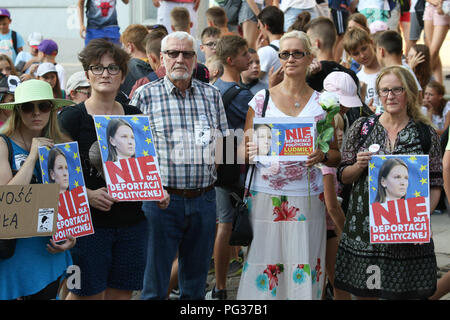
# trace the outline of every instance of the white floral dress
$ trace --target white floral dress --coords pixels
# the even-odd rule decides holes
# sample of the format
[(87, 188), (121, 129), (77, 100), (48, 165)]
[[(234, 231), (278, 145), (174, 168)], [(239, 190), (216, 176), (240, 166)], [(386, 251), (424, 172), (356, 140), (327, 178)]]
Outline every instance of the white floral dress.
[[(325, 273), (326, 223), (325, 206), (323, 200), (323, 187), (321, 170), (315, 167), (310, 169), (309, 184), (308, 189), (308, 171), (303, 162), (281, 162), (277, 164), (267, 165), (258, 164), (255, 171), (248, 200), (254, 234), (254, 238), (246, 256), (237, 296), (237, 299), (264, 300), (278, 299), (303, 299), (308, 300), (321, 299)], [(299, 116), (306, 117), (314, 117), (318, 121), (326, 115), (318, 103), (319, 94), (315, 91)], [(261, 117), (262, 110), (265, 94), (264, 90), (257, 93), (249, 104), (255, 111), (255, 117)], [(265, 117), (288, 117), (274, 105), (270, 98)]]

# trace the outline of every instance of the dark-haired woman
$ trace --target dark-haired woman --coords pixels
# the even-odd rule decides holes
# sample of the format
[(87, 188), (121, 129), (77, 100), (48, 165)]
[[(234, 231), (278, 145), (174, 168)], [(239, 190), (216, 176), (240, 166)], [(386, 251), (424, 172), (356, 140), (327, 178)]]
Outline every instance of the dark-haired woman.
[[(80, 238), (72, 253), (74, 264), (78, 265), (82, 271), (80, 288), (71, 289), (67, 299), (103, 299), (107, 300), (116, 299), (130, 299), (133, 291), (142, 289), (143, 278), (145, 265), (146, 243), (146, 226), (145, 217), (141, 209), (142, 202), (118, 202), (108, 194), (105, 181), (102, 176), (101, 167), (96, 165), (100, 157), (93, 115), (129, 115), (142, 113), (138, 108), (116, 102), (115, 98), (120, 86), (127, 72), (128, 54), (117, 46), (103, 39), (94, 39), (84, 48), (79, 57), (91, 87), (91, 96), (84, 102), (74, 106), (64, 108), (59, 115), (61, 126), (74, 140), (78, 141), (88, 199), (90, 205), (95, 234)], [(167, 197), (160, 205), (166, 205), (168, 201)]]

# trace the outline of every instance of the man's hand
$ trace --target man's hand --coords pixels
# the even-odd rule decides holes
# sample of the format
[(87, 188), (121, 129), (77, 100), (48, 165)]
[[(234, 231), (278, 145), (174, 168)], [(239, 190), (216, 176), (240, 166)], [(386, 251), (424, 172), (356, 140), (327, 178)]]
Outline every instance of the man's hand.
[(165, 209), (169, 206), (170, 200), (170, 195), (164, 188), (164, 198), (157, 203), (159, 204), (157, 204), (160, 209)]
[(161, 7), (160, 6), (160, 0), (151, 0), (153, 1), (153, 5), (157, 8)]

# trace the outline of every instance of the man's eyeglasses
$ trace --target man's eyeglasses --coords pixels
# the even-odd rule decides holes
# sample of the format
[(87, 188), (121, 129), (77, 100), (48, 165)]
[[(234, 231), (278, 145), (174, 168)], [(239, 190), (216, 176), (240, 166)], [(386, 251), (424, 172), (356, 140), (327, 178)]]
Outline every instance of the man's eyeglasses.
[(102, 75), (105, 69), (107, 69), (108, 73), (111, 75), (116, 75), (120, 72), (120, 68), (118, 65), (114, 64), (111, 64), (106, 67), (105, 67), (102, 65), (89, 66), (88, 70), (89, 70), (95, 75)]
[(206, 47), (215, 48), (217, 45), (217, 41), (212, 41), (210, 42), (202, 44), (208, 46)]
[(278, 54), (279, 58), (283, 60), (288, 60), (290, 56), (293, 56), (294, 59), (300, 59), (309, 54), (308, 52), (297, 51), (291, 52), (290, 52), (285, 51)]
[(401, 95), (403, 93), (405, 89), (402, 87), (395, 87), (390, 89), (388, 88), (382, 88), (378, 90), (378, 95), (382, 97), (387, 97), (389, 94), (389, 92), (393, 92), (391, 93), (395, 96)]
[(24, 113), (28, 114), (33, 112), (35, 108), (35, 103), (38, 107), (40, 112), (45, 113), (46, 113), (50, 112), (53, 106), (54, 105), (50, 102), (48, 101), (44, 101), (39, 103), (35, 102), (27, 102), (20, 105), (20, 110)]
[(165, 50), (167, 51), (163, 51), (163, 53), (168, 55), (169, 57), (173, 59), (178, 57), (180, 53), (183, 55), (183, 58), (188, 59), (189, 59), (193, 58), (196, 53), (194, 52), (196, 51), (187, 51), (169, 50)]

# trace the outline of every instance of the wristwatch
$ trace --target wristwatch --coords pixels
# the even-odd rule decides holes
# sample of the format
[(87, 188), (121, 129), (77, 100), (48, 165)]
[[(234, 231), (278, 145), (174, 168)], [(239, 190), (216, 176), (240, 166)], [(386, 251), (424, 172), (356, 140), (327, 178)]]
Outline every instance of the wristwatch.
[(324, 159), (320, 162), (322, 163), (326, 163), (328, 160), (328, 152), (325, 152), (324, 155)]

